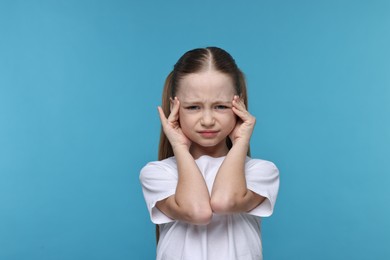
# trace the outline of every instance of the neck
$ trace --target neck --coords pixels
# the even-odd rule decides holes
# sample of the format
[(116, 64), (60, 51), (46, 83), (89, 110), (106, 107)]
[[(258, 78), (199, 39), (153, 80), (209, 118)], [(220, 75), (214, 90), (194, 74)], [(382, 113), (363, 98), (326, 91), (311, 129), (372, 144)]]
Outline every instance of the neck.
[(196, 144), (192, 144), (190, 148), (190, 152), (194, 159), (197, 159), (202, 156), (205, 155), (212, 157), (219, 157), (226, 156), (229, 151), (225, 141), (224, 141), (219, 144), (215, 146), (210, 147), (206, 147), (200, 146)]

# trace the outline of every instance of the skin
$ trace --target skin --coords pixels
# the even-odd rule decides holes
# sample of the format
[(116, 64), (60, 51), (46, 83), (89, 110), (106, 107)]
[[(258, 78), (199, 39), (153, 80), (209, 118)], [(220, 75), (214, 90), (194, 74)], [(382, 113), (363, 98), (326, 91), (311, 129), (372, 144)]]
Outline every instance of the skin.
[[(176, 158), (178, 169), (178, 182), (175, 194), (163, 200), (157, 202), (156, 206), (165, 214), (171, 218), (194, 224), (209, 224), (213, 213), (228, 214), (249, 211), (261, 203), (265, 198), (247, 189), (245, 175), (245, 162), (250, 140), (255, 124), (255, 119), (246, 109), (243, 101), (236, 95), (231, 78), (229, 76), (211, 69), (204, 72), (189, 74), (180, 81), (179, 89), (176, 97), (171, 100), (171, 113), (167, 118), (159, 106), (158, 110), (163, 130), (171, 144)], [(202, 155), (217, 157), (226, 156), (218, 172), (210, 195), (203, 177), (195, 162)], [(233, 145), (230, 151), (226, 144), (226, 138), (231, 138)]]

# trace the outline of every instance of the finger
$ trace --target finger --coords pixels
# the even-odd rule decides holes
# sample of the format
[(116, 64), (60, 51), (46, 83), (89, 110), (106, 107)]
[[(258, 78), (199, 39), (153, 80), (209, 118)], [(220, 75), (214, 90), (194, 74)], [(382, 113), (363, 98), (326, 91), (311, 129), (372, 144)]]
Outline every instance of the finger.
[(163, 124), (164, 123), (168, 120), (167, 119), (162, 108), (159, 106), (158, 107), (158, 111), (161, 123)]
[(252, 116), (252, 115), (247, 112), (244, 112), (239, 110), (235, 108), (233, 108), (234, 113), (238, 116), (239, 120), (241, 120), (243, 126), (247, 127), (252, 128), (255, 126), (256, 122), (256, 118)]
[(180, 103), (177, 97), (175, 97), (173, 101), (173, 106), (170, 114), (168, 118), (169, 123), (170, 122), (174, 122), (178, 120), (179, 115), (178, 111), (179, 112)]
[(243, 118), (242, 117), (246, 115), (244, 114), (249, 114), (245, 107), (245, 106), (244, 102), (241, 99), (240, 100), (238, 96), (234, 96), (234, 98), (232, 102), (232, 108), (235, 114), (236, 113), (239, 117)]
[(244, 102), (243, 99), (239, 98), (239, 96), (235, 95), (233, 99), (233, 102), (232, 102), (235, 107), (241, 110), (246, 110), (246, 107)]
[(249, 123), (254, 123), (255, 119), (250, 113), (246, 110), (245, 105), (242, 99), (238, 100), (235, 99), (233, 102), (233, 106), (232, 109), (235, 114), (243, 121)]
[(244, 111), (242, 111), (242, 110), (238, 108), (233, 106), (232, 109), (235, 114), (242, 120), (245, 121), (246, 117), (247, 119), (247, 115), (248, 113)]

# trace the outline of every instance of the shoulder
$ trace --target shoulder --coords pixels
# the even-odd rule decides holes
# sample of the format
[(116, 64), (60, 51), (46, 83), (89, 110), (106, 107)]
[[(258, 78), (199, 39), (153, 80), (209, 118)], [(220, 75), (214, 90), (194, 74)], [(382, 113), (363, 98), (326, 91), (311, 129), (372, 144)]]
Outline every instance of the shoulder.
[(170, 157), (160, 161), (152, 161), (148, 163), (143, 167), (141, 171), (146, 170), (152, 168), (172, 168), (176, 169), (177, 168), (176, 161), (175, 157)]
[(258, 159), (247, 157), (246, 160), (246, 167), (260, 167), (272, 169), (277, 169), (277, 166), (272, 162), (267, 160), (259, 159)]
[(272, 162), (267, 160), (250, 158), (251, 157), (247, 157), (245, 167), (246, 171), (248, 174), (255, 173), (261, 173), (266, 175), (271, 176), (277, 177), (279, 174), (279, 170), (276, 165)]
[(153, 177), (153, 178), (157, 177), (161, 174), (166, 173), (173, 173), (177, 172), (177, 166), (175, 157), (169, 157), (169, 158), (159, 161), (153, 161), (148, 163), (141, 169), (140, 174), (140, 178), (141, 180), (149, 177)]

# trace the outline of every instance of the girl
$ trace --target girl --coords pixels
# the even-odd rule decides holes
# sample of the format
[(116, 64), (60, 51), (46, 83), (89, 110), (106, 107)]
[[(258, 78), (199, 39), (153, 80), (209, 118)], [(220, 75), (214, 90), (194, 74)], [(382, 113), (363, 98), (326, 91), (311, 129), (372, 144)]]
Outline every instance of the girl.
[(275, 165), (268, 161), (248, 158), (250, 138), (255, 124), (255, 119), (247, 110), (247, 94), (244, 76), (231, 56), (225, 50), (215, 47), (190, 50), (180, 58), (166, 80), (163, 93), (162, 107), (158, 107), (162, 127), (159, 150), (159, 161), (148, 163), (141, 171), (140, 178), (146, 203), (152, 222), (158, 225), (160, 233), (157, 248), (157, 260), (191, 259), (198, 260), (231, 260), (262, 259), (262, 246), (260, 232), (260, 217), (272, 215), (279, 187), (279, 173)]

